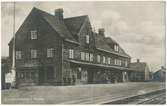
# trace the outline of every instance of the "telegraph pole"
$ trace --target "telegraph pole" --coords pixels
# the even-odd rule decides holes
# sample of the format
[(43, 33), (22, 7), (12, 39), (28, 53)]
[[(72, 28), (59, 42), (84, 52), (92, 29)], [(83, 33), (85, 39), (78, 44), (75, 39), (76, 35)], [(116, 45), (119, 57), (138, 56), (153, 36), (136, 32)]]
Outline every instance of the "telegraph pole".
[(15, 57), (16, 53), (15, 55), (15, 50), (16, 44), (14, 43), (16, 43), (15, 39), (16, 41), (15, 36), (15, 2), (13, 2), (13, 48), (12, 61), (12, 67), (11, 72), (12, 76), (11, 81), (11, 87), (15, 87), (16, 83), (16, 69), (15, 65), (16, 67), (15, 60), (16, 58)]

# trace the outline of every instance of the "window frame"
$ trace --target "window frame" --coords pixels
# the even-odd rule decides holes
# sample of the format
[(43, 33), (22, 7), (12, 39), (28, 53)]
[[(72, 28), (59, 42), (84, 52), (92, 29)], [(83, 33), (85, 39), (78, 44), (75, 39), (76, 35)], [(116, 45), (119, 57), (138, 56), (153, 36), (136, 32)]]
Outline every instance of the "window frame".
[(89, 57), (91, 62), (93, 62), (94, 59), (92, 58), (94, 57), (92, 52), (91, 54), (90, 52), (90, 56)]
[(69, 49), (69, 57), (70, 59), (74, 59), (74, 49)]
[(106, 58), (107, 57), (103, 56), (103, 63), (106, 64)]
[(97, 55), (97, 62), (100, 63), (101, 61), (101, 56), (99, 55)]
[(81, 54), (81, 60), (85, 60), (85, 52), (81, 52), (80, 56)]
[(111, 64), (111, 58), (109, 56), (107, 59), (107, 63), (110, 64)]
[(22, 59), (22, 51), (21, 50), (17, 50), (15, 56), (16, 60), (18, 60)]
[(38, 37), (37, 30), (31, 30), (30, 33), (31, 36), (30, 37), (31, 40), (35, 40), (39, 38)]
[[(38, 58), (38, 50), (36, 49), (31, 49), (30, 52), (31, 59), (35, 59)], [(34, 57), (34, 55), (35, 55), (35, 56)]]
[(89, 53), (85, 53), (86, 57), (85, 55), (86, 58), (86, 61), (90, 61), (89, 57), (90, 59)]
[(90, 36), (88, 35), (86, 35), (86, 44), (89, 44), (90, 42)]
[(50, 58), (54, 57), (54, 48), (47, 48), (47, 58)]

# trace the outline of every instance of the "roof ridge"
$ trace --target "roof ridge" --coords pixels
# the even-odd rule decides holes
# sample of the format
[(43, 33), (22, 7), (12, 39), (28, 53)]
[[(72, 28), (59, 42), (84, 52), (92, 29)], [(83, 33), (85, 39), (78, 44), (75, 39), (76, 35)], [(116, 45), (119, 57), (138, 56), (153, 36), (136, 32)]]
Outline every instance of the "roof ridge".
[(80, 16), (68, 17), (64, 18), (64, 20), (66, 20), (70, 19), (83, 17), (87, 17), (89, 15), (80, 15)]

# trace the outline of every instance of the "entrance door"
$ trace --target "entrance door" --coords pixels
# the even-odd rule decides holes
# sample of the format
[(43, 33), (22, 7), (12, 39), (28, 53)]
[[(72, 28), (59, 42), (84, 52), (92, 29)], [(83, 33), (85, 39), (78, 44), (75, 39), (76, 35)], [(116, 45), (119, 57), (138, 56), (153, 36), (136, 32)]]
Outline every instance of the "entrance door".
[(39, 73), (39, 82), (40, 84), (45, 83), (50, 83), (54, 81), (54, 68), (52, 67), (45, 67), (45, 68), (40, 70)]

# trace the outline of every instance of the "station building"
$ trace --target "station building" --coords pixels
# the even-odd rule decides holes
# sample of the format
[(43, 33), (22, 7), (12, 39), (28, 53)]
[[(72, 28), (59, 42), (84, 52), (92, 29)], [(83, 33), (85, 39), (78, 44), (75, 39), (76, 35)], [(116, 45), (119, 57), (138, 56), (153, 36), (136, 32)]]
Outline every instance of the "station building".
[[(86, 15), (66, 18), (63, 17), (63, 9), (56, 9), (54, 15), (48, 13), (34, 7), (29, 14), (21, 26), (16, 33), (15, 36), (16, 72), (17, 74), (16, 83), (20, 85), (69, 85), (83, 84), (102, 83), (109, 83), (124, 82), (129, 81), (129, 75), (133, 70), (129, 69), (129, 65), (131, 58), (121, 47), (117, 42), (110, 37), (105, 37), (105, 31), (102, 27), (97, 32), (93, 32), (89, 17)], [(9, 57), (12, 62), (13, 39), (9, 43)]]

